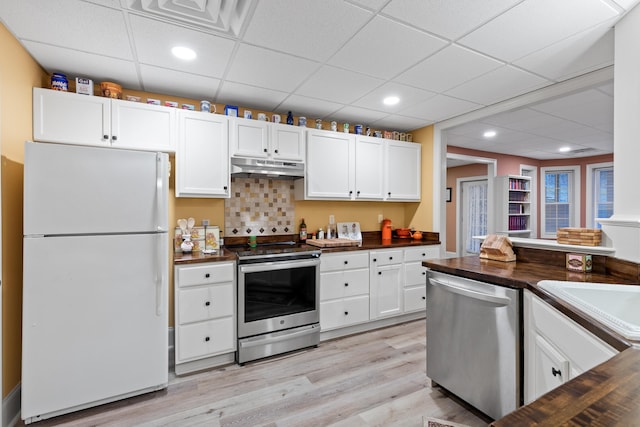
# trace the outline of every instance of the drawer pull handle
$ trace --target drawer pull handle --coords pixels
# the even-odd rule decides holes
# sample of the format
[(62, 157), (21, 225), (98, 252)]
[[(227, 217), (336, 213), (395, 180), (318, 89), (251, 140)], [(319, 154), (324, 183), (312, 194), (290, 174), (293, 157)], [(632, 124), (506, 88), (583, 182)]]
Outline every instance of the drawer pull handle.
[(347, 283), (345, 283), (344, 286), (347, 287), (350, 285)]
[(205, 303), (205, 307), (206, 305), (207, 307), (211, 305), (211, 302), (210, 301), (206, 301)]
[(204, 341), (206, 342), (210, 341), (210, 337), (208, 336), (206, 337), (205, 337)]
[(391, 256), (390, 255), (389, 260), (393, 260), (393, 257)]
[(426, 300), (426, 296), (422, 296), (422, 299), (425, 300)]
[(374, 257), (373, 262), (377, 262), (377, 258), (375, 258)]
[(426, 275), (426, 272), (424, 271), (420, 274), (425, 275)]
[(345, 311), (344, 314), (347, 315), (350, 313), (347, 311)]
[(112, 136), (112, 140), (115, 141), (117, 141), (118, 137), (116, 136)]
[(345, 260), (344, 263), (346, 266), (348, 264), (348, 260)]
[(205, 278), (210, 278), (210, 273), (206, 273), (205, 276)]
[(422, 253), (422, 257), (425, 257), (427, 255), (424, 253)]
[(382, 274), (381, 270), (380, 272), (378, 272), (379, 275), (383, 275)]
[(103, 139), (107, 140), (108, 139), (108, 135), (104, 134), (106, 135), (103, 135)]
[(554, 377), (556, 376), (560, 376), (562, 375), (561, 370), (556, 370), (553, 366), (552, 369), (552, 373)]

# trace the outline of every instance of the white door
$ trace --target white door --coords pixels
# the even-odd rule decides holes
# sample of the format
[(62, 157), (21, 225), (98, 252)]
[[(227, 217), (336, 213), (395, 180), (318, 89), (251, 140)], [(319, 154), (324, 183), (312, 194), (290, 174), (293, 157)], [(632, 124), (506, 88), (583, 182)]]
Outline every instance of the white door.
[(168, 376), (168, 301), (167, 288), (168, 266), (168, 236), (164, 234), (148, 235), (135, 234), (131, 235), (49, 237), (24, 239), (24, 255), (22, 389), (22, 417), (27, 418), (133, 392), (166, 383)]
[(303, 162), (305, 154), (304, 128), (281, 124), (271, 124), (271, 132), (270, 139), (271, 145), (270, 149), (272, 158), (280, 160), (287, 160)]
[(384, 196), (384, 140), (380, 138), (368, 138), (362, 137), (357, 139), (355, 146), (356, 147), (355, 160), (355, 199), (383, 200)]
[(176, 130), (176, 108), (159, 106), (120, 100), (112, 100), (111, 109), (111, 146), (115, 148), (123, 148), (169, 152), (175, 152)]
[(385, 178), (387, 183), (386, 190), (386, 196), (387, 200), (396, 200), (419, 201), (421, 197), (421, 144), (389, 140), (384, 140), (387, 146), (386, 155), (386, 165)]
[(487, 235), (487, 226), (488, 204), (487, 197), (488, 185), (486, 179), (470, 181), (462, 181), (460, 189), (460, 205), (459, 212), (461, 212), (460, 220), (461, 222), (459, 229), (461, 230), (460, 241), (462, 245), (462, 255), (468, 255), (479, 254), (481, 242), (472, 238), (472, 236)]
[(266, 158), (270, 156), (268, 149), (269, 145), (269, 133), (268, 122), (241, 118), (234, 118), (229, 121), (230, 130), (229, 133), (231, 156), (246, 156), (254, 158)]
[(309, 198), (328, 199), (352, 199), (353, 195), (355, 140), (355, 136), (350, 134), (317, 130), (310, 130), (307, 134), (307, 160), (305, 182), (306, 194)]

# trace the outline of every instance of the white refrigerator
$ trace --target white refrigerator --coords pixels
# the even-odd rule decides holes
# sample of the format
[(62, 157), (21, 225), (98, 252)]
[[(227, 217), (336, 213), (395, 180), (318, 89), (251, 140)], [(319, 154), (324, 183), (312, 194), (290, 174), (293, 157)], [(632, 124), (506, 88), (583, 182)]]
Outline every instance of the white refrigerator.
[(23, 337), (22, 368), (22, 418), (27, 423), (166, 387), (168, 380), (168, 283), (169, 264), (168, 207), (168, 155), (161, 153), (54, 144), (26, 142), (25, 146), (24, 189)]

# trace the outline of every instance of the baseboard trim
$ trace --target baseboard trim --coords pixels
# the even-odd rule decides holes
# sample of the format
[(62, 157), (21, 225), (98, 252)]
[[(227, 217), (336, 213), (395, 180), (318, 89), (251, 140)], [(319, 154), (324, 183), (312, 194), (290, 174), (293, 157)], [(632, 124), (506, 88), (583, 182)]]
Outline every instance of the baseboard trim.
[(15, 426), (18, 421), (20, 417), (21, 403), (21, 382), (2, 400), (2, 418), (1, 423), (2, 426), (11, 427)]

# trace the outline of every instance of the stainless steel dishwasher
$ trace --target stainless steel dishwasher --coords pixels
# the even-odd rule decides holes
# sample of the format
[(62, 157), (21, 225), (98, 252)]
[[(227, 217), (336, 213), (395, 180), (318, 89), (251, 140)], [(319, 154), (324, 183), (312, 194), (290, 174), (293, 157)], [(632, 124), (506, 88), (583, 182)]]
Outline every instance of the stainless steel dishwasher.
[(520, 348), (521, 302), (521, 290), (503, 287), (430, 270), (427, 282), (427, 375), (431, 380), (491, 417), (497, 419), (516, 409), (521, 403), (521, 352)]

